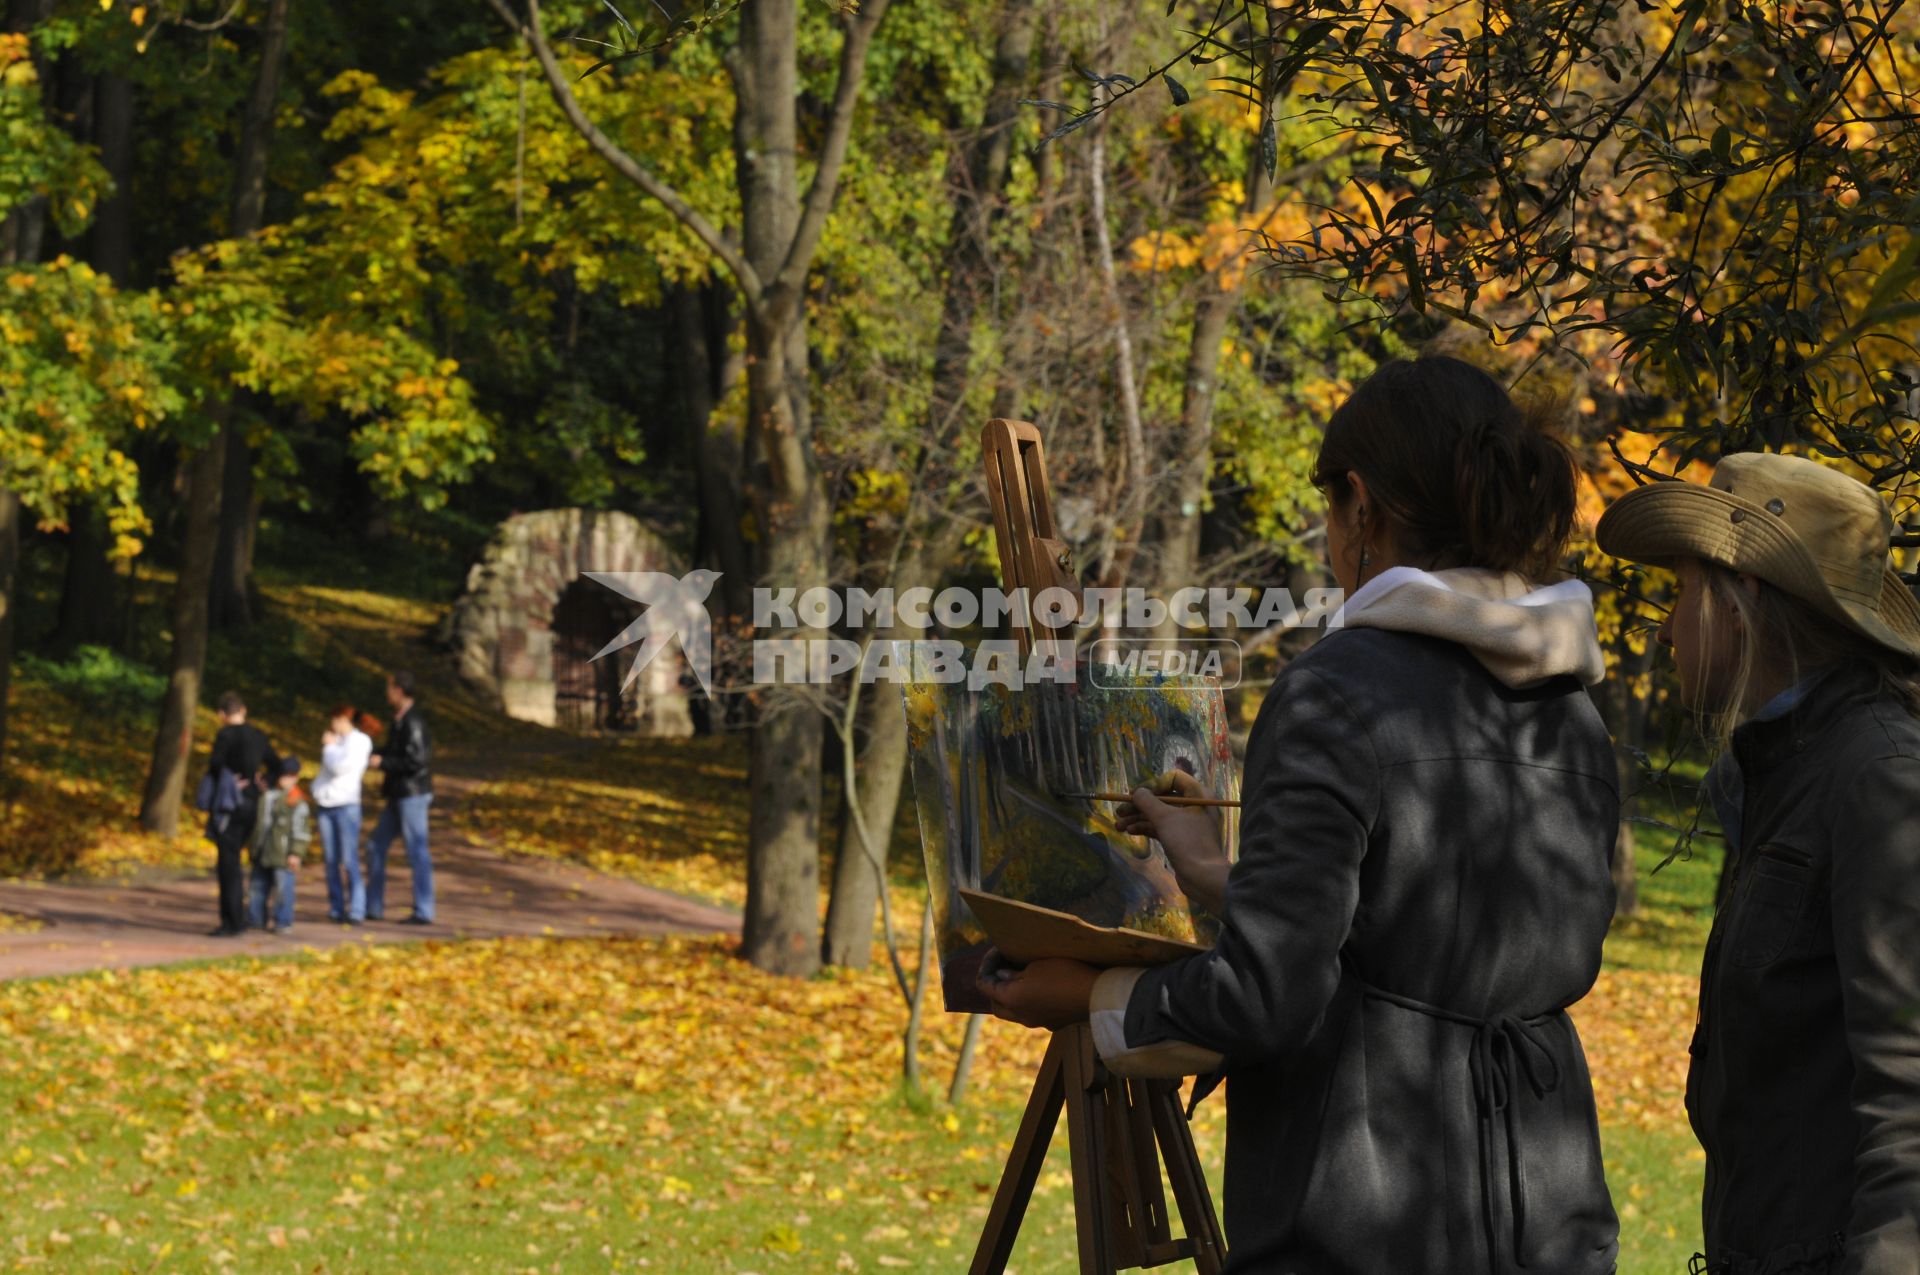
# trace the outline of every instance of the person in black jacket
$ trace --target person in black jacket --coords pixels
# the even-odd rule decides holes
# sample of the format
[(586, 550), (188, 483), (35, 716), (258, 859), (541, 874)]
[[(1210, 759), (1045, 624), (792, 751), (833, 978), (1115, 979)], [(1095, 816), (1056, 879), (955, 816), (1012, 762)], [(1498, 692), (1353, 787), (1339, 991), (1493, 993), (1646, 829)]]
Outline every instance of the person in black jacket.
[(396, 834), (403, 837), (411, 877), (413, 901), (411, 914), (401, 923), (415, 925), (433, 924), (435, 913), (432, 869), (428, 844), (428, 818), (432, 797), (431, 765), (432, 745), (428, 726), (414, 697), (415, 681), (412, 672), (397, 669), (387, 677), (386, 696), (395, 718), (383, 744), (370, 760), (370, 767), (382, 771), (382, 794), (387, 804), (368, 843), (366, 915), (370, 921), (383, 918), (387, 855)]
[(267, 776), (279, 776), (280, 761), (265, 733), (247, 722), (247, 707), (238, 692), (227, 691), (217, 701), (217, 713), (222, 724), (213, 741), (207, 773), (217, 782), (223, 771), (230, 772), (238, 785), (239, 805), (214, 833), (219, 902), (219, 925), (210, 934), (217, 937), (234, 937), (248, 929), (245, 871), (241, 855), (252, 834), (260, 797), (265, 789)]
[(1920, 718), (1920, 605), (1888, 564), (1892, 517), (1877, 492), (1809, 458), (1739, 453), (1720, 460), (1709, 485), (1656, 482), (1618, 499), (1597, 525), (1599, 547), (1622, 558), (1674, 568), (1680, 591), (1659, 636), (1674, 649), (1682, 700), (1710, 721), (1722, 747), (1706, 783), (1727, 839), (1725, 882), (1706, 949), (1685, 1102), (1706, 1157), (1701, 1270), (1716, 1275), (1911, 1275), (1920, 1269)]
[(1482, 371), (1447, 357), (1383, 364), (1329, 420), (1314, 480), (1328, 495), (1328, 560), (1347, 598), (1331, 632), (1280, 670), (1248, 737), (1237, 860), (1228, 863), (1209, 811), (1168, 806), (1143, 785), (1119, 811), (1122, 830), (1156, 837), (1191, 898), (1218, 911), (1221, 931), (1211, 950), (1158, 968), (1099, 970), (1051, 959), (983, 987), (1001, 1016), (1039, 1027), (1086, 1021), (1106, 1067), (1124, 1076), (1219, 1072), (1228, 1088), (1224, 1214), (1228, 1272), (1294, 1275), (1604, 1275), (1616, 1265), (1618, 1223), (1606, 1188), (1590, 1077), (1568, 1008), (1592, 987), (1615, 902), (1608, 866), (1620, 814), (1612, 746), (1586, 688), (1605, 674), (1588, 588), (1576, 579), (1547, 585), (1574, 521), (1576, 469), (1571, 454)]

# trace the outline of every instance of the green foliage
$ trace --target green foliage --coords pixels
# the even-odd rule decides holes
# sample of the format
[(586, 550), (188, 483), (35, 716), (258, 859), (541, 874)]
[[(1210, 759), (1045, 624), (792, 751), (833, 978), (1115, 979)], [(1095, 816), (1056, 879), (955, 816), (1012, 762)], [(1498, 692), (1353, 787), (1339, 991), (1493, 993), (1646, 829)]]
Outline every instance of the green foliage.
[(136, 552), (149, 524), (140, 504), (139, 474), (126, 449), (134, 435), (178, 414), (183, 400), (172, 382), (176, 353), (161, 305), (150, 295), (122, 293), (87, 266), (62, 257), (46, 264), (9, 270), (0, 297), (0, 476), (43, 526), (63, 525), (74, 502), (86, 502), (104, 509), (123, 556)]
[(1219, 378), (1215, 439), (1217, 468), (1241, 491), (1247, 531), (1281, 548), (1297, 564), (1320, 562), (1324, 547), (1317, 541), (1302, 541), (1301, 531), (1315, 522), (1325, 500), (1310, 482), (1325, 422), (1347, 393), (1384, 359), (1415, 354), (1412, 344), (1388, 326), (1366, 333), (1349, 330), (1312, 290), (1295, 283), (1256, 279), (1246, 302), (1246, 323), (1223, 354)]
[(173, 320), (187, 354), (186, 373), (203, 395), (229, 393), (234, 386), (299, 405), (315, 413), (338, 412), (356, 421), (349, 450), (379, 492), (434, 508), (445, 502), (448, 488), (490, 455), (490, 425), (475, 407), (456, 360), (440, 357), (384, 307), (364, 296), (356, 308), (327, 305), (337, 282), (310, 250), (321, 228), (299, 218), (292, 225), (271, 227), (250, 241), (224, 241), (174, 259), (175, 281), (163, 306)]
[(29, 41), (25, 35), (0, 33), (0, 219), (35, 198), (43, 199), (57, 227), (65, 234), (76, 234), (108, 183), (104, 172), (87, 151), (46, 117), (37, 70), (29, 55)]
[(20, 658), (21, 672), (44, 683), (88, 711), (118, 714), (133, 718), (144, 716), (159, 700), (166, 687), (166, 677), (152, 669), (132, 661), (112, 649), (93, 645), (83, 645), (61, 662), (27, 653)]

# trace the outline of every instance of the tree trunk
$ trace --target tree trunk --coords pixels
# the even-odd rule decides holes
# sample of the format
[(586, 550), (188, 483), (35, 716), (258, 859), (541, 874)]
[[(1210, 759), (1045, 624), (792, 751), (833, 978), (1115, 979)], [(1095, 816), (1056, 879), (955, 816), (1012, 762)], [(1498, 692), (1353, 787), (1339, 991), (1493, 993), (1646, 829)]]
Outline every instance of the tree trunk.
[(1612, 659), (1611, 675), (1594, 690), (1594, 697), (1614, 743), (1617, 778), (1621, 795), (1621, 818), (1610, 859), (1610, 872), (1616, 892), (1615, 915), (1626, 916), (1636, 913), (1638, 904), (1634, 825), (1631, 819), (1637, 808), (1636, 792), (1645, 782), (1639, 758), (1644, 753), (1647, 707), (1637, 690), (1651, 669), (1658, 649), (1650, 639), (1638, 654), (1631, 649), (1626, 625), (1633, 617), (1624, 615), (1607, 643)]
[[(775, 685), (760, 688), (759, 712), (750, 739), (751, 808), (749, 821), (748, 888), (743, 927), (743, 952), (754, 965), (774, 973), (803, 977), (817, 970), (821, 951), (818, 887), (822, 717), (801, 688)], [(754, 431), (767, 459), (765, 484), (753, 491), (762, 586), (805, 590), (826, 584), (828, 511), (804, 421), (806, 415), (787, 373), (789, 333), (758, 332), (748, 372), (750, 418), (763, 423)], [(823, 631), (803, 628), (790, 634), (806, 641), (824, 638)], [(800, 341), (805, 330), (795, 321)]]
[(274, 107), (287, 41), (287, 19), (290, 0), (270, 0), (261, 28), (262, 41), (254, 86), (242, 115), (240, 136), (235, 160), (228, 237), (237, 239), (253, 234), (263, 225), (269, 143), (272, 135)]
[[(827, 914), (824, 959), (828, 965), (864, 970), (870, 963), (874, 939), (875, 917), (903, 782), (907, 753), (906, 717), (898, 688), (884, 682), (863, 688), (858, 714), (857, 795), (866, 826), (876, 845), (864, 845), (855, 819), (845, 819), (836, 857)], [(891, 632), (876, 641), (891, 640)]]
[[(1107, 211), (1104, 137), (1107, 128), (1104, 119), (1094, 125), (1088, 152), (1090, 215), (1094, 229), (1095, 253), (1112, 331), (1115, 361), (1114, 372), (1120, 409), (1125, 473), (1124, 491), (1096, 558), (1099, 583), (1106, 588), (1124, 587), (1138, 548), (1148, 496), (1145, 434), (1127, 309), (1119, 288)], [(1095, 88), (1094, 103), (1101, 106), (1107, 98), (1104, 84)]]
[[(947, 442), (958, 428), (969, 386), (970, 356), (976, 313), (993, 290), (990, 232), (1002, 209), (1018, 106), (1028, 77), (1035, 22), (1033, 0), (1006, 0), (1001, 9), (991, 85), (979, 124), (949, 165), (955, 206), (949, 229), (948, 265), (932, 369), (929, 432), (920, 468), (920, 483), (943, 483), (942, 463), (952, 454)], [(858, 797), (866, 824), (881, 844), (873, 848), (884, 864), (902, 790), (907, 755), (904, 711), (891, 685), (867, 688), (859, 713)], [(827, 913), (824, 959), (829, 964), (863, 969), (870, 963), (879, 888), (885, 871), (877, 874), (851, 817), (842, 826)], [(946, 553), (928, 545), (913, 525), (899, 531), (920, 542), (903, 555), (887, 583), (897, 588), (921, 584), (929, 567), (938, 568)], [(897, 626), (875, 640), (920, 636)]]
[[(251, 543), (255, 506), (253, 459), (239, 411), (227, 411), (219, 444), (225, 452), (215, 564), (208, 603), (213, 624), (222, 629), (244, 628), (252, 623), (250, 596)], [(254, 88), (242, 113), (240, 144), (236, 155), (228, 232), (230, 238), (241, 239), (256, 233), (264, 222), (267, 165), (275, 99), (287, 41), (287, 17), (290, 0), (271, 0), (262, 24), (262, 44)]]
[[(1201, 278), (1185, 367), (1170, 508), (1161, 511), (1160, 588), (1166, 593), (1196, 584), (1201, 555), (1202, 514), (1210, 477), (1214, 410), (1223, 340), (1240, 303), (1242, 274), (1226, 287), (1212, 271)], [(1269, 199), (1271, 186), (1259, 147), (1250, 146), (1242, 216), (1258, 216)]]
[(927, 993), (934, 962), (933, 935), (935, 921), (932, 901), (929, 897), (921, 919), (918, 967), (909, 1004), (909, 1016), (902, 1038), (903, 1050), (902, 1081), (909, 1093), (917, 1094), (921, 1087), (921, 1072), (919, 1050)]
[[(829, 515), (809, 417), (806, 283), (845, 160), (871, 39), (889, 0), (870, 0), (844, 18), (838, 79), (803, 211), (797, 165), (799, 109), (796, 0), (752, 0), (741, 7), (737, 40), (724, 57), (734, 90), (733, 142), (742, 229), (738, 238), (722, 232), (641, 162), (602, 133), (572, 94), (571, 78), (546, 42), (538, 0), (525, 0), (523, 22), (505, 0), (489, 0), (496, 13), (516, 26), (532, 47), (557, 104), (583, 138), (623, 176), (669, 211), (727, 267), (741, 292), (746, 313), (748, 410), (742, 449), (744, 491), (753, 521), (753, 565), (757, 580), (770, 586), (801, 589), (825, 585), (829, 556)], [(820, 962), (818, 888), (821, 715), (807, 698), (775, 685), (760, 691), (750, 748), (750, 800), (747, 903), (743, 925), (743, 952), (756, 966), (779, 974), (810, 975)], [(790, 635), (805, 640), (823, 635), (804, 628)]]
[[(90, 93), (90, 135), (113, 185), (113, 193), (99, 204), (87, 240), (88, 258), (94, 269), (120, 286), (127, 286), (132, 256), (132, 203), (131, 199), (133, 103), (131, 83), (123, 77), (104, 73), (75, 85), (75, 94)], [(122, 607), (117, 601), (118, 579), (113, 560), (114, 543), (102, 512), (89, 508), (75, 511), (67, 541), (67, 560), (53, 647), (66, 653), (81, 645), (110, 645), (114, 640)]]
[(951, 164), (954, 210), (949, 229), (948, 265), (940, 320), (935, 342), (930, 409), (932, 440), (946, 440), (955, 428), (966, 397), (975, 316), (983, 300), (993, 293), (991, 232), (1004, 207), (1004, 190), (1010, 167), (1013, 133), (1029, 73), (1035, 24), (1033, 0), (1006, 0), (1000, 11), (1000, 28), (995, 50), (992, 81), (978, 128)]
[(15, 593), (18, 571), (19, 523), (20, 501), (11, 490), (0, 486), (0, 777), (5, 775), (9, 693), (16, 621)]
[(207, 592), (212, 571), (218, 519), (218, 505), (225, 452), (217, 443), (210, 443), (185, 457), (185, 533), (171, 610), (172, 638), (168, 682), (140, 815), (141, 826), (170, 837), (177, 831), (183, 788), (192, 749), (193, 717), (199, 702), (208, 638)]
[[(752, 964), (774, 973), (804, 977), (819, 968), (818, 885), (822, 718), (804, 696), (785, 686), (762, 687), (750, 743), (751, 802), (743, 953)], [(747, 487), (754, 511), (757, 582), (768, 587), (805, 589), (826, 583), (825, 509), (812, 450), (804, 380), (806, 357), (803, 298), (793, 297), (776, 306), (763, 297), (748, 319)], [(745, 256), (763, 281), (780, 272), (798, 226), (796, 16), (793, 0), (755, 0), (740, 9), (740, 36), (728, 60), (736, 95), (734, 134)], [(819, 632), (800, 630), (802, 639), (820, 638)]]
[(980, 1013), (969, 1014), (948, 1092), (948, 1100), (951, 1105), (960, 1106), (966, 1099), (972, 1065), (985, 1016)]
[(101, 73), (94, 83), (94, 138), (102, 165), (113, 183), (112, 194), (98, 204), (89, 233), (88, 254), (93, 267), (122, 287), (129, 286), (133, 251), (134, 202), (132, 193), (134, 105), (132, 82), (117, 74)]
[(1610, 687), (1617, 706), (1611, 722), (1622, 801), (1622, 818), (1609, 869), (1616, 891), (1616, 915), (1629, 916), (1638, 911), (1637, 874), (1633, 817), (1637, 806), (1636, 792), (1645, 782), (1638, 757), (1645, 749), (1647, 715), (1645, 699), (1636, 691), (1650, 671), (1658, 649), (1649, 638), (1643, 651), (1636, 655), (1628, 649), (1623, 636), (1617, 647), (1617, 657)]
[(715, 411), (742, 372), (741, 360), (730, 357), (727, 345), (727, 325), (720, 313), (726, 307), (717, 283), (698, 289), (677, 286), (671, 293), (677, 380), (684, 394), (686, 426), (695, 441), (694, 458), (698, 485), (700, 560), (722, 573), (717, 597), (729, 617), (743, 616), (751, 612), (751, 561), (742, 526), (742, 431), (738, 419), (716, 418)]
[(243, 429), (236, 424), (223, 431), (225, 454), (215, 563), (210, 588), (210, 622), (216, 630), (243, 629), (252, 624), (250, 592), (251, 547), (253, 523), (257, 508), (252, 453)]
[(67, 541), (67, 558), (58, 618), (52, 646), (64, 654), (81, 645), (110, 645), (115, 637), (119, 608), (116, 604), (117, 580), (111, 555), (113, 543), (104, 513), (88, 505), (73, 510)]
[[(231, 445), (228, 434), (239, 429), (232, 401), (217, 405), (218, 434), (182, 460), (186, 473), (183, 542), (172, 607), (172, 647), (169, 659), (169, 678), (140, 816), (142, 827), (170, 836), (176, 831), (192, 740), (193, 715), (199, 701), (207, 647), (210, 609), (209, 597), (219, 533), (226, 458)], [(289, 0), (271, 0), (262, 25), (262, 43), (253, 91), (244, 111), (235, 168), (229, 232), (232, 237), (248, 236), (259, 228), (264, 206), (265, 174), (274, 100), (285, 49)]]

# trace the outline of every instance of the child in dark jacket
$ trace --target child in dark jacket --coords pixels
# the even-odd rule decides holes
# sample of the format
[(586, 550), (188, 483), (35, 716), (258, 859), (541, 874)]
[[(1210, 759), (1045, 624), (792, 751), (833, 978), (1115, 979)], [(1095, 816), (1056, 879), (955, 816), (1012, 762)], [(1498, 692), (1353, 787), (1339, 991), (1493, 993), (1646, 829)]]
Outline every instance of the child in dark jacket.
[(299, 787), (300, 761), (291, 755), (283, 760), (276, 785), (262, 797), (250, 847), (251, 863), (250, 913), (253, 926), (266, 927), (266, 911), (269, 893), (276, 895), (272, 929), (285, 935), (293, 925), (296, 871), (311, 839), (311, 811), (306, 795)]

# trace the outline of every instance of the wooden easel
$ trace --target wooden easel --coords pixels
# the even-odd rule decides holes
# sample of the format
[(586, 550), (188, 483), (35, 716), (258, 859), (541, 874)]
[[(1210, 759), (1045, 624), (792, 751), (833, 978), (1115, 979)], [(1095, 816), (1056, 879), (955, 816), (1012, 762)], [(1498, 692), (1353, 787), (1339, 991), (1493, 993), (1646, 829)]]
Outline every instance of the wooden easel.
[[(988, 421), (982, 436), (983, 461), (1005, 590), (1027, 590), (1030, 605), (1038, 605), (1042, 594), (1052, 588), (1064, 589), (1078, 602), (1081, 595), (1069, 545), (1059, 538), (1053, 516), (1042, 441), (1038, 429), (1030, 422), (995, 419)], [(1011, 623), (1023, 658), (1035, 644), (1035, 635), (1022, 616), (1015, 615)], [(1056, 642), (1048, 629), (1040, 644)]]
[[(1191, 1258), (1201, 1275), (1217, 1275), (1225, 1259), (1225, 1244), (1180, 1102), (1178, 1080), (1132, 1080), (1113, 1075), (1100, 1063), (1087, 1023), (1056, 1030), (1050, 1039), (971, 1266), (969, 1275), (1001, 1275), (1008, 1261), (1063, 1107), (1067, 1115), (1081, 1275), (1103, 1275)], [(994, 419), (984, 428), (983, 455), (1005, 588), (1028, 590), (1030, 599), (1055, 586), (1080, 596), (1069, 547), (1057, 537), (1039, 430), (1029, 422)], [(1162, 1155), (1185, 1237), (1173, 1237), (1160, 1170)], [(1024, 657), (1035, 642), (1056, 642), (1052, 635), (1038, 637), (1016, 616), (1014, 633)]]

